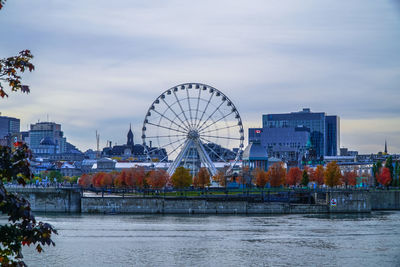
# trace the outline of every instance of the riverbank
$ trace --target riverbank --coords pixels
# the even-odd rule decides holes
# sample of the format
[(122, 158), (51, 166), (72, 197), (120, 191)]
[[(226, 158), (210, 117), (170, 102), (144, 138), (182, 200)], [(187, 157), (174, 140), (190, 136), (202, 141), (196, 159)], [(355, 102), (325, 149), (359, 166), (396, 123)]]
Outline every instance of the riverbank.
[(259, 197), (207, 196), (174, 197), (154, 196), (132, 196), (106, 195), (90, 193), (82, 194), (80, 188), (8, 188), (9, 191), (19, 193), (30, 201), (32, 210), (38, 212), (85, 213), (97, 213), (116, 214), (120, 213), (157, 214), (309, 214), (332, 213), (368, 213), (374, 210), (400, 210), (400, 191), (339, 190), (335, 190), (324, 192), (309, 192), (309, 204), (284, 202), (273, 200), (266, 194)]

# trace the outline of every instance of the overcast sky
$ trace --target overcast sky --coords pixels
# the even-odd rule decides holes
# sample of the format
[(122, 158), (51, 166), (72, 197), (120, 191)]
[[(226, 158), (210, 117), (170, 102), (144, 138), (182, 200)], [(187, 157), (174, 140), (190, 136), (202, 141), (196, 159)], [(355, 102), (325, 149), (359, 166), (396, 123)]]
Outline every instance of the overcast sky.
[(109, 1), (97, 0), (74, 1), (58, 0), (9, 0), (0, 12), (0, 57), (11, 56), (24, 49), (30, 49), (34, 55), (35, 72), (23, 76), (31, 88), (31, 94), (12, 93), (8, 99), (0, 100), (0, 111), (3, 115), (21, 118), (21, 130), (26, 130), (29, 124), (49, 119), (61, 124), (67, 140), (82, 150), (96, 147), (95, 130), (100, 132), (101, 146), (105, 146), (107, 139), (119, 144), (126, 143), (126, 135), (131, 122), (135, 136), (135, 142), (140, 142), (140, 130), (146, 111), (153, 100), (163, 91), (177, 84), (187, 82), (202, 82), (218, 88), (232, 99), (241, 114), (245, 127), (261, 127), (261, 114), (297, 111), (309, 106), (312, 111), (322, 111), (341, 117), (341, 146), (367, 153), (382, 151), (387, 138), (390, 153), (400, 153), (400, 1), (372, 0), (326, 1), (320, 0), (265, 1), (221, 1), (217, 0), (189, 1), (144, 1), (122, 0)]

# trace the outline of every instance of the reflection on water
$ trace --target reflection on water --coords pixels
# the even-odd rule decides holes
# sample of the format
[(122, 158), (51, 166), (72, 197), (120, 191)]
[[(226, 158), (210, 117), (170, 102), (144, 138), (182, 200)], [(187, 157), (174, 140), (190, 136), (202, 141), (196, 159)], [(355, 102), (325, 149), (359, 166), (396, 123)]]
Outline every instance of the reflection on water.
[(39, 219), (52, 223), (59, 230), (59, 235), (55, 237), (56, 247), (46, 247), (43, 254), (36, 254), (32, 248), (24, 248), (25, 261), (31, 266), (205, 266), (251, 266), (274, 265), (285, 266), (292, 265), (307, 266), (400, 266), (400, 212), (376, 212), (371, 214), (329, 215), (240, 216), (194, 216), (116, 215), (37, 215)]

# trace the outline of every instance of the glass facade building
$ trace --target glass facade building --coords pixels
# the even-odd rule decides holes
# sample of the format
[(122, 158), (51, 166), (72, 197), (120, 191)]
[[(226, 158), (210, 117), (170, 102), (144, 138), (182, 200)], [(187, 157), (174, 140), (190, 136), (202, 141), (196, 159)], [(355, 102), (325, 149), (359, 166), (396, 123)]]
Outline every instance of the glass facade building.
[(21, 133), (20, 132), (20, 119), (14, 118), (12, 117), (0, 116), (0, 139), (13, 135)]
[(305, 127), (309, 129), (311, 146), (315, 149), (317, 157), (326, 156), (336, 156), (340, 143), (339, 137), (340, 133), (339, 120), (339, 116), (328, 116), (323, 112), (311, 112), (309, 108), (306, 108), (299, 112), (296, 112), (280, 114), (269, 114), (263, 115), (262, 121), (263, 123), (263, 128), (288, 128)]

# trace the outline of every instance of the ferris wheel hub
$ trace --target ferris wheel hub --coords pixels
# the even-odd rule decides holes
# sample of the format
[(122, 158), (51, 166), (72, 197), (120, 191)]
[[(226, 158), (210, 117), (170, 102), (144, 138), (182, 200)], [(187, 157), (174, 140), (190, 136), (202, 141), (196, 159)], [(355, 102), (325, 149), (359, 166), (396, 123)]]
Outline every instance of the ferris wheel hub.
[(188, 133), (187, 137), (190, 139), (195, 140), (199, 139), (200, 136), (198, 131), (196, 130), (190, 130)]

